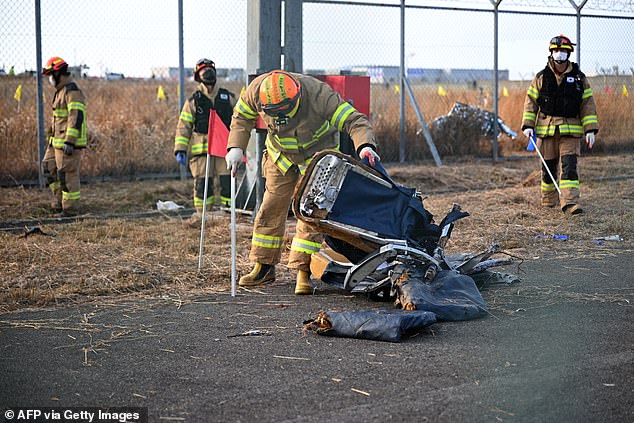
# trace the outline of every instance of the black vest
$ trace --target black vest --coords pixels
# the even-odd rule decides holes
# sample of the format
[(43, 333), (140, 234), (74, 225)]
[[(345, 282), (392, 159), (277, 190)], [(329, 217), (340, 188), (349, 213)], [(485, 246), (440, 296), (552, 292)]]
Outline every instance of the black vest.
[(233, 111), (231, 104), (231, 97), (234, 97), (234, 94), (225, 89), (220, 88), (213, 102), (199, 90), (195, 91), (190, 100), (193, 100), (195, 108), (195, 120), (194, 131), (198, 133), (205, 134), (209, 133), (208, 132), (210, 110), (214, 109), (227, 128), (229, 128)]
[(543, 75), (542, 86), (537, 102), (540, 107), (540, 111), (550, 116), (565, 117), (573, 118), (579, 115), (584, 90), (582, 78), (586, 76), (579, 70), (577, 63), (572, 63), (572, 71), (566, 75), (559, 86), (556, 77), (548, 65), (539, 74)]

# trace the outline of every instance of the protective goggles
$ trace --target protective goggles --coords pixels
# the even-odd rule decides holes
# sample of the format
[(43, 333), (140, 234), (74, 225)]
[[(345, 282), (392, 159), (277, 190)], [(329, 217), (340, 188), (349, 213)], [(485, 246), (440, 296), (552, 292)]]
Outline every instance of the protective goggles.
[(200, 70), (205, 67), (211, 67), (215, 69), (215, 63), (212, 61), (208, 59), (200, 59), (196, 64), (195, 70), (194, 73), (196, 73)]
[(280, 103), (272, 105), (274, 104), (263, 105), (263, 109), (264, 113), (272, 117), (280, 117), (287, 116), (293, 109), (297, 103), (296, 99), (285, 99)]

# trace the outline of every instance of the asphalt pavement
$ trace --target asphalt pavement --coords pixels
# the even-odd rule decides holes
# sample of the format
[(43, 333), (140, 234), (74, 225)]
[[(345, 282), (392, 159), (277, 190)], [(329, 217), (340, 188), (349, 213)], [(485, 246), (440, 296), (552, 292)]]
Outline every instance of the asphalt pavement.
[(491, 315), (472, 321), (435, 323), (420, 334), (399, 343), (328, 337), (302, 330), (304, 321), (315, 317), (320, 310), (364, 310), (394, 307), (391, 303), (377, 303), (320, 285), (314, 296), (292, 296), (292, 286), (284, 283), (248, 292), (213, 294), (183, 303), (174, 298), (132, 300), (92, 299), (89, 304), (14, 312), (0, 315), (0, 412), (15, 407), (147, 407), (150, 422), (182, 421), (191, 422), (634, 422), (634, 257), (630, 244), (622, 244), (593, 259), (561, 258), (531, 260), (506, 270), (520, 274), (520, 284), (491, 287), (482, 291)]

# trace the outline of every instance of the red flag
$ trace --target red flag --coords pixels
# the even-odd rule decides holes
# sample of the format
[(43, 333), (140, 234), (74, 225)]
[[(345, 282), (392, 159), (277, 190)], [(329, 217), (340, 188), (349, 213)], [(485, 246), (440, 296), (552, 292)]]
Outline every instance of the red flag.
[(227, 152), (227, 146), (229, 131), (223, 122), (217, 114), (215, 110), (211, 109), (210, 112), (208, 134), (208, 154), (224, 158)]
[(609, 86), (609, 85), (606, 84), (605, 88), (605, 92), (609, 94), (610, 92), (611, 94), (611, 90)]

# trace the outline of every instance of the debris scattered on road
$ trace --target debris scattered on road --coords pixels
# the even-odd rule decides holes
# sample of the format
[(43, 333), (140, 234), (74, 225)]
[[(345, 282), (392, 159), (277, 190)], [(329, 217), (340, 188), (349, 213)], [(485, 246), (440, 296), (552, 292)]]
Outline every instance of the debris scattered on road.
[(602, 241), (623, 241), (623, 240), (620, 235), (616, 234), (618, 235), (612, 235), (603, 237), (599, 237), (595, 239), (597, 240)]
[(367, 392), (353, 388), (351, 388), (352, 391), (366, 396), (370, 396), (371, 395)]
[(309, 358), (299, 357), (285, 356), (273, 355), (274, 358), (282, 359), (295, 360), (310, 361), (310, 359)]
[(237, 337), (244, 336), (270, 336), (272, 335), (269, 331), (265, 330), (259, 330), (255, 329), (257, 330), (251, 330), (237, 334), (231, 335), (227, 335), (227, 338)]

